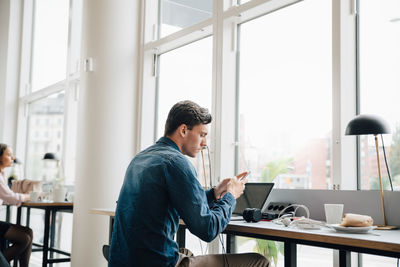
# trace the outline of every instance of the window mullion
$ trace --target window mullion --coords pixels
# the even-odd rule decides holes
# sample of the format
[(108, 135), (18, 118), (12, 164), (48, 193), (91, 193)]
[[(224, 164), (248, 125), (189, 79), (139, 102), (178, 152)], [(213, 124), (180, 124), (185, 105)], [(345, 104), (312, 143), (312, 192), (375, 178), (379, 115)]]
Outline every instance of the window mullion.
[(332, 171), (333, 183), (336, 188), (345, 189), (356, 189), (357, 182), (356, 181), (357, 174), (356, 159), (356, 142), (354, 138), (344, 135), (345, 129), (348, 122), (355, 116), (356, 112), (355, 106), (356, 100), (356, 62), (355, 13), (349, 0), (343, 0), (339, 1), (332, 1), (332, 28), (332, 65), (332, 73), (333, 93), (332, 106), (333, 110), (332, 159)]

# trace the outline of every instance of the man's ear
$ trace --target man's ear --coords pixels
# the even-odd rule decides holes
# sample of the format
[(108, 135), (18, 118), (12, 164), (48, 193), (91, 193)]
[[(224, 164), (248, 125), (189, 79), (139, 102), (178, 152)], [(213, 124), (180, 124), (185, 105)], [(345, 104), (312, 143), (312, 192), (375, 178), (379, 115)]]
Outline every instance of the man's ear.
[(185, 137), (188, 130), (187, 125), (185, 124), (181, 124), (178, 128), (179, 135), (182, 137)]

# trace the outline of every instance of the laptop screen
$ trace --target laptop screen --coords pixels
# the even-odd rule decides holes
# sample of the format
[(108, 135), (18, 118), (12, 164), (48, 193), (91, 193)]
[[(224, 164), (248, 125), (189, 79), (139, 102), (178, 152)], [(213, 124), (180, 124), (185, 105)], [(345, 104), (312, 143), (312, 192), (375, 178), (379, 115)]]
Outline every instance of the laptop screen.
[(244, 210), (247, 208), (257, 208), (262, 209), (264, 204), (268, 197), (275, 183), (247, 183), (244, 192), (237, 200), (235, 209), (233, 213), (236, 214), (242, 215)]

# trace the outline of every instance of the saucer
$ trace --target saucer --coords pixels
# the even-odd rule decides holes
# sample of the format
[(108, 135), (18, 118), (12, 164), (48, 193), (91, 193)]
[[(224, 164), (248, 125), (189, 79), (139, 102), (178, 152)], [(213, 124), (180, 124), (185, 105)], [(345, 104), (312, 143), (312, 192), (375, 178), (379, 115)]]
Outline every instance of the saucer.
[(341, 226), (338, 224), (331, 224), (327, 225), (327, 226), (334, 229), (335, 230), (339, 232), (356, 233), (367, 233), (376, 228), (377, 226), (358, 227), (347, 227)]

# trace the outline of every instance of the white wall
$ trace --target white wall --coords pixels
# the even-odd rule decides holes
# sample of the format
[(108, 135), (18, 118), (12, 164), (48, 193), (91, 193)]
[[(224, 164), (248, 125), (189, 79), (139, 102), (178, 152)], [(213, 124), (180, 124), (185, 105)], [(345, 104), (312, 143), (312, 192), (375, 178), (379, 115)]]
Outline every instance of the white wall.
[(72, 266), (106, 266), (106, 262), (102, 255), (102, 245), (108, 243), (108, 217), (99, 215), (88, 214), (91, 208), (114, 208), (122, 183), (125, 171), (134, 154), (136, 93), (138, 81), (137, 73), (139, 24), (139, 1), (121, 0), (89, 0), (84, 2), (83, 13), (82, 59), (92, 57), (94, 72), (81, 72), (81, 85), (78, 116), (77, 151), (77, 170), (75, 186), (75, 197), (72, 252)]
[(18, 0), (2, 0), (0, 3), (0, 142), (5, 143), (15, 148), (16, 142), (17, 113), (18, 107), (19, 70), (20, 54), (21, 27), (22, 7), (22, 1)]

